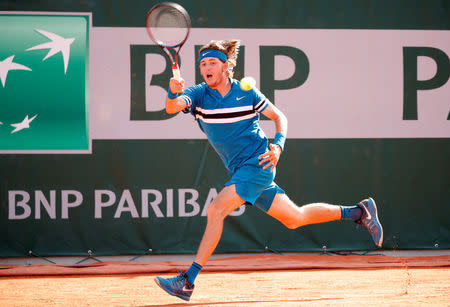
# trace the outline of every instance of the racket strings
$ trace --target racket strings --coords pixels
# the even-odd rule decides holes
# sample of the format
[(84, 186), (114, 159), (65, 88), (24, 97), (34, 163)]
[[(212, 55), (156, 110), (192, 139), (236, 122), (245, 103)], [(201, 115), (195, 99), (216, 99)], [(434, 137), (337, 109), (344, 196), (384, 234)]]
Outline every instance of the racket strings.
[(189, 25), (188, 20), (184, 14), (175, 8), (165, 6), (156, 9), (152, 11), (148, 21), (148, 26), (151, 31), (151, 35), (158, 43), (158, 44), (170, 47), (179, 45), (185, 40), (189, 32)]

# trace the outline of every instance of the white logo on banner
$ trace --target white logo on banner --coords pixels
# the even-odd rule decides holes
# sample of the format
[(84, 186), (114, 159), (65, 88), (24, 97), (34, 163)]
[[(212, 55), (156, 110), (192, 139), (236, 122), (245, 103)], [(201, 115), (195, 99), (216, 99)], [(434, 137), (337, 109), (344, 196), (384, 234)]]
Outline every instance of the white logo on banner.
[(90, 153), (89, 124), (89, 22), (90, 18), (87, 14), (69, 13), (58, 15), (52, 14), (1, 12), (0, 17), (0, 27), (2, 31), (0, 38), (0, 115), (0, 154), (22, 153), (26, 154), (41, 153)]
[[(142, 189), (140, 193), (134, 194), (128, 189), (124, 190), (117, 194), (110, 190), (95, 190), (91, 192), (94, 196), (94, 203), (92, 214), (95, 219), (119, 219), (124, 216), (130, 216), (135, 219), (152, 217), (159, 218), (168, 218), (179, 217), (184, 218), (196, 216), (206, 217), (206, 210), (218, 193), (215, 188), (210, 188), (204, 203), (199, 201), (199, 192), (195, 189), (167, 189), (163, 191), (155, 189)], [(33, 191), (12, 190), (8, 192), (8, 220), (41, 219), (43, 214), (52, 219), (70, 219), (74, 211), (81, 207), (86, 196), (76, 190), (53, 190), (47, 191), (37, 190)], [(240, 216), (245, 213), (246, 205), (241, 206), (229, 214), (232, 216)], [(174, 201), (176, 196), (179, 202)], [(60, 217), (56, 214), (60, 212)]]
[(6, 81), (8, 73), (11, 70), (24, 70), (31, 71), (31, 69), (30, 68), (20, 64), (12, 62), (15, 56), (16, 55), (13, 55), (9, 57), (2, 61), (0, 61), (0, 79), (4, 88), (6, 85)]
[(70, 45), (74, 42), (75, 38), (64, 38), (54, 33), (42, 30), (37, 29), (35, 30), (45, 36), (51, 40), (51, 42), (44, 43), (27, 49), (26, 51), (36, 50), (43, 49), (50, 49), (47, 55), (43, 59), (43, 61), (60, 52), (62, 53), (64, 65), (64, 71), (66, 74), (70, 56)]

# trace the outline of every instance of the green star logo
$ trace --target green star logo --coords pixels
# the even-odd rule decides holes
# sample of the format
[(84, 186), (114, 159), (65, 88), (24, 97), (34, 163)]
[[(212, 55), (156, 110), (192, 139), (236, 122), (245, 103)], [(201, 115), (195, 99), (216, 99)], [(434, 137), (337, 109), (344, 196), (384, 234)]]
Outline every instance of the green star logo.
[(89, 95), (89, 15), (26, 15), (0, 14), (0, 153), (54, 153), (85, 152), (90, 149), (88, 101)]

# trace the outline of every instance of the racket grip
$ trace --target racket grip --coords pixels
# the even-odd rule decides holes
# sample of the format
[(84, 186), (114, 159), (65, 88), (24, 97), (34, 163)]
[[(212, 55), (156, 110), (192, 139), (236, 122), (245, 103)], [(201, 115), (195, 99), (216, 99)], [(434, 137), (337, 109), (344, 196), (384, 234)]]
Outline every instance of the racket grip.
[(173, 64), (172, 67), (173, 77), (178, 81), (182, 80), (181, 79), (180, 71), (178, 66), (177, 64)]

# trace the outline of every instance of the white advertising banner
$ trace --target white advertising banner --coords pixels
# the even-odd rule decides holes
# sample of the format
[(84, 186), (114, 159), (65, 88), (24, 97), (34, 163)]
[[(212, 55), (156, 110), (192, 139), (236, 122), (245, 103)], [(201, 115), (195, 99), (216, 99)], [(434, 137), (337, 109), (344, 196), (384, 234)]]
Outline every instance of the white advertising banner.
[[(268, 46), (284, 46), (298, 49), (306, 55), (309, 66), (306, 79), (300, 86), (286, 89), (275, 89), (273, 102), (285, 113), (289, 121), (288, 138), (450, 138), (450, 85), (448, 81), (450, 46), (449, 31), (401, 30), (240, 29), (213, 29), (195, 28), (181, 51), (181, 73), (187, 86), (194, 85), (195, 78), (195, 46), (203, 45), (211, 40), (238, 38), (245, 47), (244, 58), (237, 59), (245, 62), (245, 75), (254, 77), (259, 88), (266, 69), (260, 65), (261, 50)], [(132, 90), (130, 85), (133, 74), (130, 64), (130, 47), (134, 45), (153, 45), (144, 28), (113, 28), (93, 27), (91, 36), (90, 61), (90, 135), (91, 139), (200, 139), (205, 137), (196, 124), (192, 116), (181, 113), (167, 120), (130, 120)], [(154, 53), (145, 56), (146, 111), (164, 110), (166, 87), (150, 86), (151, 78), (166, 69), (166, 61), (162, 55)], [(288, 80), (298, 68), (291, 57), (283, 55), (274, 55), (272, 80)], [(416, 94), (416, 98), (412, 99), (417, 118), (405, 118), (405, 104), (411, 105), (411, 101), (405, 102), (405, 92)], [(437, 51), (441, 58), (426, 55), (407, 56), (408, 48), (420, 48)], [(265, 120), (262, 124), (268, 136), (273, 137), (274, 124)], [(412, 74), (413, 83), (405, 81)]]

